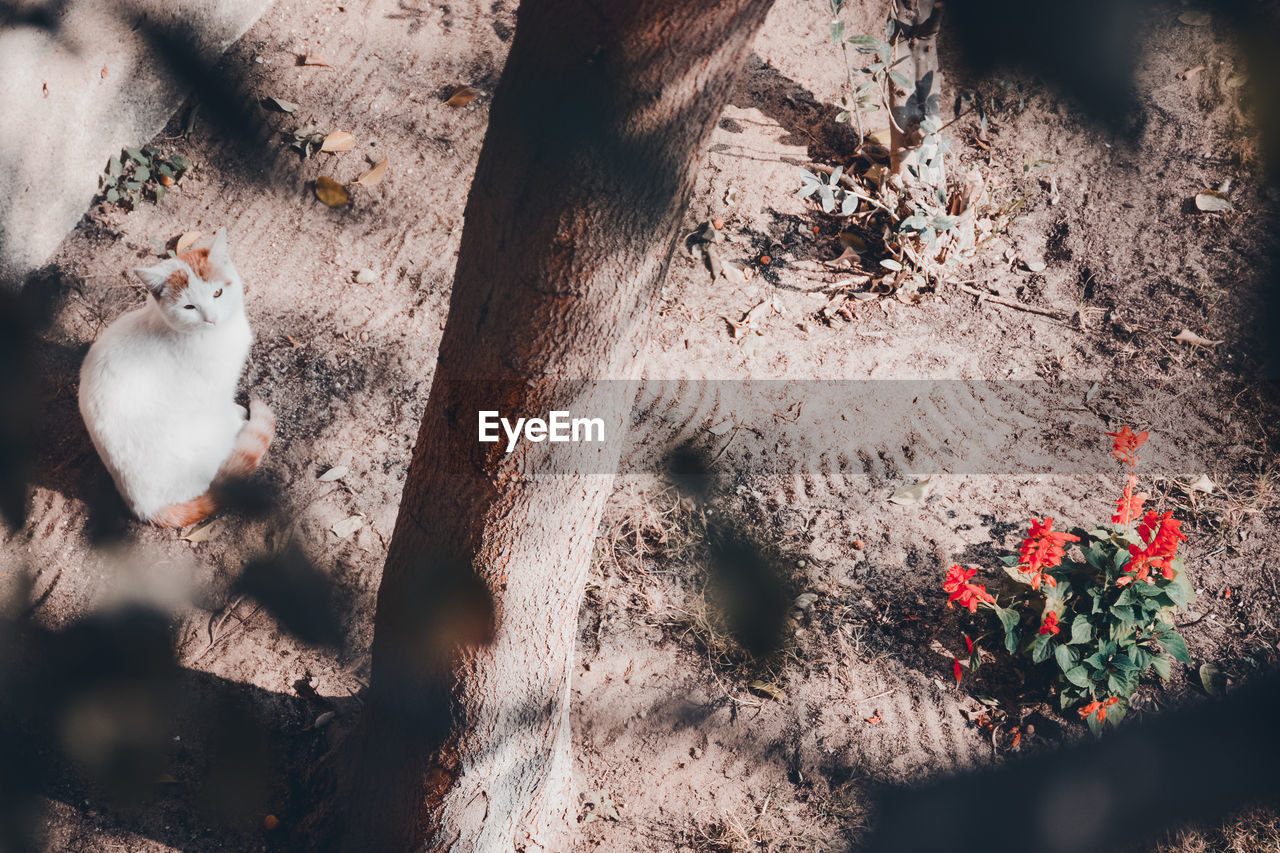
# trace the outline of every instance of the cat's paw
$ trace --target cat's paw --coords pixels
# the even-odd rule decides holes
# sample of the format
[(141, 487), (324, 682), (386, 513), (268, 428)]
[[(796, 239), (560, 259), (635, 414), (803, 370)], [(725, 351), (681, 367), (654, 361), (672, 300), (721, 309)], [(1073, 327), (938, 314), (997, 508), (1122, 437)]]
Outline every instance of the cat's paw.
[(263, 401), (252, 397), (249, 402), (249, 422), (270, 439), (274, 435), (276, 427), (276, 418), (270, 407)]

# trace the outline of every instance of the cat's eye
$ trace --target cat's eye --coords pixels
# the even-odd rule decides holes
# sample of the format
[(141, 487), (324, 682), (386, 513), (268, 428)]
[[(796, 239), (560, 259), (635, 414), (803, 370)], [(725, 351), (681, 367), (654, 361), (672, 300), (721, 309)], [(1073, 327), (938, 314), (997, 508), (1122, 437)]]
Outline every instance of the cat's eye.
[(196, 305), (195, 307), (193, 304), (189, 304), (184, 306), (184, 309), (189, 310), (195, 310)]
[(213, 297), (217, 298), (221, 296), (223, 292), (221, 288), (214, 292)]

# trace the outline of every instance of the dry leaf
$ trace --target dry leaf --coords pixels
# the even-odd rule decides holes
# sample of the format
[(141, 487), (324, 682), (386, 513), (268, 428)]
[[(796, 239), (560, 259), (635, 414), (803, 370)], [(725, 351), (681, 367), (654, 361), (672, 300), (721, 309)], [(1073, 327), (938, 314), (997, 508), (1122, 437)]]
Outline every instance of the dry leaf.
[(371, 187), (380, 182), (385, 176), (387, 169), (389, 158), (383, 158), (382, 160), (358, 178), (356, 182), (362, 186)]
[(878, 712), (869, 717), (865, 718), (865, 721), (870, 724), (879, 724), (882, 720), (881, 716)]
[(1202, 191), (1195, 196), (1195, 205), (1201, 212), (1221, 212), (1234, 210), (1232, 203), (1222, 194), (1216, 191)]
[(727, 419), (709, 428), (709, 432), (717, 437), (726, 434), (734, 425), (734, 421)]
[(185, 535), (181, 537), (181, 541), (186, 541), (195, 544), (208, 540), (215, 533), (213, 520), (208, 520), (197, 525)]
[(803, 612), (806, 612), (812, 608), (814, 604), (818, 601), (819, 597), (816, 593), (806, 592), (798, 596), (793, 603), (793, 607), (797, 608)]
[(483, 92), (479, 89), (468, 86), (458, 86), (453, 92), (446, 102), (447, 105), (454, 107), (461, 107), (468, 104)]
[(1044, 262), (1036, 260), (1024, 260), (1024, 265), (1027, 270), (1031, 272), (1036, 273), (1044, 271), (1046, 267)]
[(1177, 341), (1187, 343), (1196, 347), (1212, 347), (1224, 342), (1221, 340), (1210, 340), (1184, 328), (1181, 332), (1172, 338)]
[(322, 176), (316, 179), (315, 188), (315, 194), (317, 198), (329, 207), (340, 207), (350, 203), (349, 193), (341, 184), (326, 176)]
[(1235, 74), (1227, 78), (1225, 85), (1229, 88), (1238, 88), (1244, 85), (1248, 80), (1248, 75), (1241, 73), (1239, 74)]
[(348, 151), (353, 149), (356, 144), (356, 139), (351, 133), (347, 132), (339, 131), (327, 135), (324, 139), (319, 150), (326, 152), (335, 153)]
[(1178, 20), (1185, 25), (1198, 27), (1207, 25), (1211, 22), (1211, 17), (1209, 13), (1203, 11), (1193, 10), (1189, 10), (1182, 13), (1178, 16)]
[(175, 246), (175, 254), (181, 254), (187, 252), (202, 235), (202, 232), (193, 230), (183, 233), (178, 239)]
[(340, 538), (345, 539), (363, 527), (364, 519), (361, 515), (353, 515), (332, 525), (331, 530)]
[(757, 679), (753, 681), (748, 685), (748, 689), (753, 693), (781, 702), (786, 698), (785, 692), (775, 684), (771, 682), (766, 682)]
[(346, 466), (339, 465), (330, 468), (318, 477), (318, 480), (324, 482), (336, 481), (344, 477), (350, 471)]
[(1199, 478), (1186, 487), (1188, 491), (1198, 491), (1206, 493), (1212, 493), (1216, 488), (1216, 486), (1207, 474), (1201, 474)]
[(273, 97), (270, 97), (263, 100), (263, 105), (286, 113), (292, 113), (297, 110), (298, 106), (297, 104)]
[(374, 283), (377, 279), (377, 275), (372, 269), (362, 269), (356, 273), (354, 280), (357, 284), (367, 285)]
[(915, 484), (903, 487), (894, 492), (887, 501), (895, 504), (905, 506), (913, 505), (922, 501), (932, 493), (934, 487), (929, 478), (923, 478)]
[(303, 58), (302, 65), (307, 66), (331, 67), (329, 62), (321, 57), (313, 54), (308, 50)]

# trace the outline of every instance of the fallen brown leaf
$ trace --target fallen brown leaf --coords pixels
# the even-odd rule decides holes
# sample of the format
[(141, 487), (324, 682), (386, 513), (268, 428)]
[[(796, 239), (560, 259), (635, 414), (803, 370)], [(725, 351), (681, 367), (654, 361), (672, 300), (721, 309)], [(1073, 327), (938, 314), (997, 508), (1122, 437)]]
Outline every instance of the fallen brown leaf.
[(751, 682), (747, 687), (752, 693), (781, 702), (786, 699), (786, 695), (784, 691), (772, 682), (767, 682), (758, 679)]
[(182, 254), (189, 250), (202, 235), (201, 231), (194, 230), (183, 233), (178, 239), (175, 245), (175, 254)]
[(335, 153), (348, 151), (354, 148), (356, 144), (356, 140), (353, 134), (342, 131), (338, 131), (327, 135), (324, 139), (319, 150), (326, 152)]
[(468, 86), (460, 86), (453, 91), (446, 104), (453, 107), (461, 107), (467, 105), (479, 95), (481, 94), (481, 90)]
[(1221, 340), (1211, 340), (1197, 334), (1185, 328), (1172, 339), (1186, 343), (1196, 347), (1212, 347), (1224, 342)]
[(364, 521), (363, 517), (356, 515), (342, 520), (332, 525), (331, 529), (339, 538), (344, 539), (348, 537), (363, 527)]
[(329, 207), (340, 207), (346, 205), (350, 202), (350, 196), (345, 187), (327, 176), (322, 176), (316, 179), (315, 188), (315, 194), (317, 198)]
[(375, 185), (381, 181), (385, 176), (387, 169), (389, 158), (383, 158), (382, 160), (358, 178), (356, 182), (363, 186), (370, 187)]
[(308, 49), (302, 60), (302, 65), (306, 66), (327, 67), (331, 67), (330, 63), (322, 57), (312, 54)]

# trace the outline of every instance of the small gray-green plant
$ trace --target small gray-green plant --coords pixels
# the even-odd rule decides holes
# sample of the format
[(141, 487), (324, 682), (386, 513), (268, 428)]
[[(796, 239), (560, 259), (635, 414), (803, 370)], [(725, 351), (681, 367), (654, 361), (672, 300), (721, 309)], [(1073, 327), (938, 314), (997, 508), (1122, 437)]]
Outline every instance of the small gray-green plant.
[(144, 198), (149, 198), (158, 203), (163, 200), (168, 190), (192, 170), (193, 164), (184, 156), (177, 154), (166, 154), (151, 146), (139, 148), (125, 147), (120, 155), (111, 157), (104, 172), (100, 178), (102, 197), (107, 204), (116, 204), (131, 210), (136, 209)]

